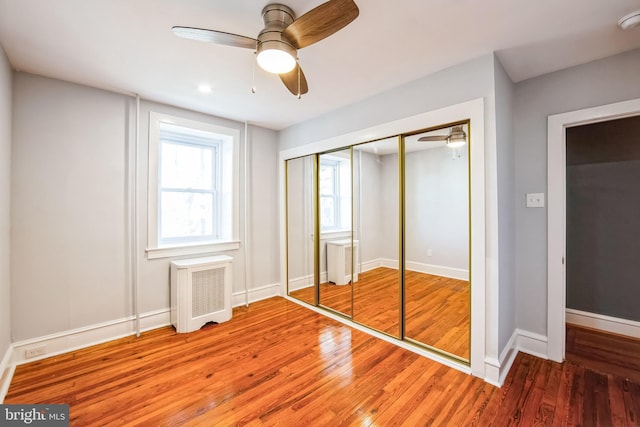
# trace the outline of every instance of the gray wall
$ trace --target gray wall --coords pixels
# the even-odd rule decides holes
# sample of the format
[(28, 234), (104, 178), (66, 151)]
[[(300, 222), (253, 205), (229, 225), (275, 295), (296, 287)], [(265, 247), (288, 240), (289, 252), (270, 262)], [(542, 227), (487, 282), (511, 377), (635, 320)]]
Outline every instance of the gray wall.
[[(12, 128), (11, 124), (12, 112), (12, 72), (4, 51), (0, 45), (0, 362), (4, 356), (11, 342), (10, 293), (10, 208), (11, 158), (11, 150)], [(0, 372), (1, 379), (4, 372)]]
[[(453, 158), (453, 149), (445, 146), (407, 153), (405, 157), (405, 219), (406, 229), (405, 238), (406, 258), (407, 262), (433, 265), (469, 271), (469, 243), (468, 164), (467, 145), (459, 150), (460, 157)], [(428, 256), (427, 249), (432, 249), (432, 254)]]
[[(14, 77), (12, 184), (11, 297), (13, 340), (18, 341), (125, 317), (133, 314), (130, 277), (128, 220), (131, 208), (127, 200), (127, 171), (134, 132), (134, 101), (132, 97), (17, 72)], [(278, 282), (277, 210), (276, 133), (271, 131), (250, 126), (248, 138), (251, 149), (250, 248), (251, 263), (249, 289)], [(240, 129), (244, 139), (244, 124), (157, 104), (142, 102), (141, 109), (139, 172), (137, 179), (139, 194), (139, 305), (141, 313), (168, 309), (170, 301), (169, 286), (169, 259), (147, 260), (144, 251), (147, 243), (146, 206), (148, 115), (151, 110)], [(244, 289), (244, 262), (242, 250), (228, 252), (234, 259), (234, 292)]]
[(306, 285), (313, 284), (314, 264), (314, 245), (312, 237), (314, 233), (313, 202), (313, 156), (307, 156), (289, 160), (287, 164), (287, 175), (288, 179), (287, 188), (287, 209), (288, 267), (288, 280), (298, 280), (304, 278), (310, 278), (302, 282)]
[(640, 321), (640, 288), (637, 281), (640, 276), (640, 264), (637, 259), (640, 252), (640, 193), (637, 186), (640, 181), (640, 159), (627, 161), (595, 163), (569, 166), (567, 170), (567, 265), (566, 269), (567, 307), (573, 309), (631, 320)]
[(546, 150), (547, 138), (547, 116), (636, 98), (640, 98), (640, 50), (636, 50), (525, 81), (516, 85), (514, 104), (514, 118), (516, 141), (515, 153), (516, 181), (515, 189), (516, 199), (516, 268), (518, 328), (546, 336), (547, 302), (547, 226), (546, 209), (526, 209), (524, 201), (525, 192), (546, 192), (547, 184)]
[(640, 251), (640, 162), (640, 116), (626, 118), (567, 128), (567, 219), (566, 296), (567, 308), (632, 320), (640, 321), (640, 288), (637, 281), (640, 276), (640, 264), (637, 259)]
[(37, 337), (131, 315), (131, 302), (126, 273), (125, 252), (125, 150), (127, 109), (128, 103), (125, 97), (17, 72), (15, 76), (14, 95), (12, 201), (12, 238), (11, 243), (12, 265), (12, 314), (13, 336), (15, 340)]
[(496, 124), (496, 157), (498, 168), (497, 175), (498, 195), (498, 223), (499, 257), (500, 261), (499, 268), (499, 349), (505, 348), (516, 327), (516, 284), (515, 275), (516, 255), (515, 244), (516, 240), (515, 221), (516, 200), (515, 195), (515, 141), (513, 119), (513, 113), (515, 86), (498, 60), (494, 57), (495, 75)]
[(382, 187), (382, 161), (378, 155), (364, 151), (354, 150), (354, 197), (359, 208), (356, 212), (359, 223), (355, 228), (357, 233), (356, 237), (359, 241), (360, 262), (365, 263), (383, 258), (382, 220), (383, 206), (386, 199)]

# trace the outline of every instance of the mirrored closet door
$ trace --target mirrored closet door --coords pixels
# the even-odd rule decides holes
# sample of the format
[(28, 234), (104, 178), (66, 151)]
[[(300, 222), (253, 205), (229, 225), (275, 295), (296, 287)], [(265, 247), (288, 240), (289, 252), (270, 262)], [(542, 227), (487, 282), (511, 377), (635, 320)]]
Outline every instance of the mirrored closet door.
[(386, 139), (353, 146), (354, 160), (354, 201), (357, 213), (354, 231), (358, 243), (360, 279), (354, 284), (353, 317), (355, 321), (378, 331), (400, 338), (401, 304), (401, 275), (399, 269), (400, 243), (399, 232), (400, 228), (399, 203), (399, 137)]
[[(404, 241), (405, 245), (405, 338), (434, 348), (465, 361), (470, 359), (470, 318), (469, 245), (470, 218), (469, 213), (469, 163), (467, 138), (468, 128), (466, 124), (462, 124), (406, 137), (404, 169), (405, 219)], [(450, 143), (452, 132), (459, 132), (458, 140)]]
[(315, 217), (314, 200), (314, 170), (315, 154), (303, 157), (286, 160), (286, 193), (287, 257), (288, 295), (307, 303), (316, 304), (314, 238)]
[(320, 237), (319, 241), (320, 271), (319, 304), (324, 307), (349, 317), (352, 315), (352, 285), (357, 279), (357, 273), (354, 273), (354, 246), (352, 230), (352, 185), (351, 150), (348, 148), (343, 150), (320, 154), (318, 161), (318, 192)]
[(312, 305), (324, 308), (374, 330), (436, 352), (468, 365), (470, 358), (471, 303), (470, 264), (470, 204), (469, 120), (424, 130), (358, 144), (338, 150), (287, 160), (286, 186), (288, 295)]

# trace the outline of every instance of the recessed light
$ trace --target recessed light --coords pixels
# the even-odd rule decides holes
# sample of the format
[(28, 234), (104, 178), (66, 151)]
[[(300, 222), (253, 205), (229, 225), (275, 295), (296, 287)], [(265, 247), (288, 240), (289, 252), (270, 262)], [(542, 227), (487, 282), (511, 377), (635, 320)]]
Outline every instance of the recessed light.
[(205, 94), (208, 94), (212, 92), (212, 88), (210, 85), (206, 84), (200, 84), (198, 87), (198, 91)]
[(640, 25), (640, 10), (629, 13), (624, 16), (618, 21), (618, 25), (625, 30), (637, 27)]

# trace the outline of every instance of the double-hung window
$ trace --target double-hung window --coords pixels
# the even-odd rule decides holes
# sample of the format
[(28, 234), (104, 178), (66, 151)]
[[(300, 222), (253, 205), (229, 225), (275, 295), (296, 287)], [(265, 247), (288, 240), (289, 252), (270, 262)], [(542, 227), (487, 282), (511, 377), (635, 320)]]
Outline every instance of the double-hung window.
[(319, 182), (320, 216), (321, 232), (325, 233), (346, 231), (350, 229), (351, 217), (351, 187), (350, 164), (349, 159), (335, 155), (326, 154), (321, 156), (319, 164)]
[(339, 162), (338, 160), (323, 159), (320, 162), (319, 185), (319, 190), (321, 213), (320, 211), (322, 231), (331, 231), (340, 229), (340, 185)]
[(149, 258), (178, 255), (203, 253), (237, 248), (237, 216), (238, 195), (237, 174), (237, 140), (240, 133), (236, 130), (155, 113), (150, 114), (149, 160), (149, 235), (148, 250)]
[(220, 157), (221, 141), (214, 135), (178, 127), (170, 124), (160, 123), (159, 177), (158, 181), (159, 201), (159, 214), (158, 243), (162, 246), (192, 242), (214, 241), (219, 240), (221, 235), (220, 212), (221, 208), (219, 203), (220, 191)]

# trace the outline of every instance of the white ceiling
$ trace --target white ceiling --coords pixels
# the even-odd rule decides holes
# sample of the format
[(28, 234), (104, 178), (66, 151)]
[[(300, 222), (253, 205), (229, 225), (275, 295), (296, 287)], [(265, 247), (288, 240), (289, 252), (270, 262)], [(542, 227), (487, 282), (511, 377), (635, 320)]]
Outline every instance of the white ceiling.
[[(299, 51), (299, 58), (309, 83), (309, 93), (300, 100), (290, 94), (277, 77), (255, 68), (256, 94), (251, 94), (254, 54), (249, 50), (209, 44), (178, 38), (170, 32), (173, 25), (209, 28), (254, 37), (263, 27), (260, 11), (270, 1), (264, 0), (0, 0), (0, 41), (14, 69), (115, 91), (139, 94), (143, 98), (271, 128), (280, 129), (350, 104), (445, 68), (495, 51), (514, 82), (640, 47), (640, 28), (624, 31), (615, 25), (620, 17), (640, 8), (639, 0), (445, 0), (356, 0), (361, 15), (352, 23), (327, 39)], [(299, 16), (320, 4), (323, 0), (284, 0)], [(211, 83), (214, 91), (207, 95), (197, 92), (200, 83)]]

